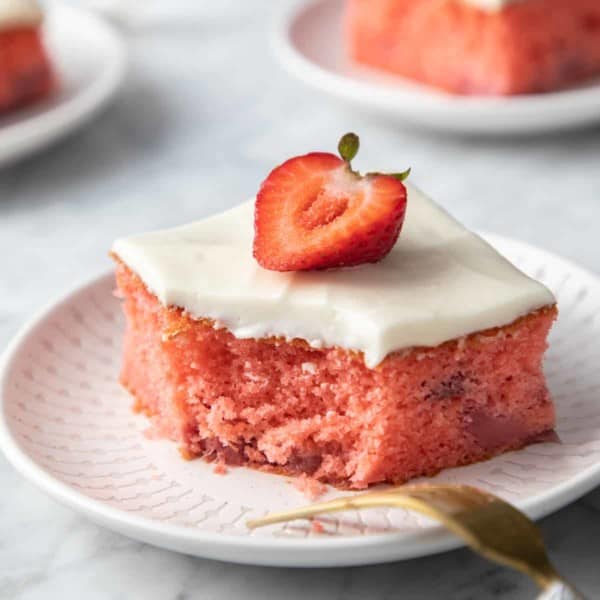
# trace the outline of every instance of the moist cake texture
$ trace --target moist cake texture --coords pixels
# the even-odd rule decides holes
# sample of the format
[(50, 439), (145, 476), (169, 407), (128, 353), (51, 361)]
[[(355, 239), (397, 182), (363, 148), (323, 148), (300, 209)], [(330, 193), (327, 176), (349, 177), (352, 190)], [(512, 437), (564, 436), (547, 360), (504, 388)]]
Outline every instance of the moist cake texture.
[(345, 21), (347, 47), (351, 57), (361, 63), (388, 71), (459, 94), (506, 95), (552, 91), (600, 73), (600, 3), (595, 0), (521, 0), (514, 2), (502, 0), (348, 0)]
[(401, 482), (449, 467), (471, 463), (534, 441), (554, 428), (554, 411), (541, 368), (546, 338), (556, 314), (553, 296), (545, 287), (520, 273), (483, 241), (465, 229), (414, 188), (410, 188), (406, 222), (397, 245), (382, 262), (343, 270), (303, 273), (274, 273), (265, 271), (252, 261), (252, 205), (243, 205), (223, 215), (177, 229), (126, 238), (116, 242), (112, 250), (117, 262), (117, 281), (127, 320), (121, 381), (136, 398), (136, 407), (149, 416), (157, 433), (178, 442), (184, 455), (305, 476), (343, 487), (360, 488), (379, 482)]

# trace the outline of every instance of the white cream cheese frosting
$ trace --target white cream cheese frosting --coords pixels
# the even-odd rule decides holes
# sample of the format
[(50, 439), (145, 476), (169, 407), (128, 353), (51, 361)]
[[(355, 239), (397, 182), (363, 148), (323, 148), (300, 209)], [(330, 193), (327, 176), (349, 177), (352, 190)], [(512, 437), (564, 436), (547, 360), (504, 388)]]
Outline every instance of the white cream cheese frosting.
[(272, 336), (305, 339), (314, 346), (335, 346), (362, 351), (368, 367), (375, 367), (389, 352), (415, 346), (433, 346), (480, 330), (508, 324), (531, 311), (556, 302), (546, 287), (524, 275), (478, 236), (470, 232), (414, 187), (407, 186), (409, 191), (406, 220), (398, 242), (388, 256), (379, 263), (338, 270), (282, 273), (262, 269), (252, 256), (254, 202), (250, 201), (224, 213), (180, 227), (129, 237), (115, 241), (113, 252), (138, 275), (163, 304), (181, 307), (193, 317), (208, 317), (230, 330), (237, 338), (258, 338)]
[(499, 11), (503, 9), (512, 4), (523, 1), (524, 0), (461, 0), (465, 3), (480, 9), (488, 11)]
[(40, 24), (43, 19), (43, 14), (37, 1), (33, 0), (0, 0), (0, 30), (21, 26), (35, 26)]

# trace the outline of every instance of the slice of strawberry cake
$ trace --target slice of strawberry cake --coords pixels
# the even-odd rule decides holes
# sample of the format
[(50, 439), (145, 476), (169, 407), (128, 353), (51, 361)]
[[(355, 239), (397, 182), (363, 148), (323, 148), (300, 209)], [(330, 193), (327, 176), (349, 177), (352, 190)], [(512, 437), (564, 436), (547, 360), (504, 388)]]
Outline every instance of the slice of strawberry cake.
[(53, 72), (41, 38), (40, 26), (44, 17), (38, 5), (34, 0), (0, 0), (0, 112), (21, 107), (46, 96), (52, 91), (54, 84)]
[(460, 94), (506, 95), (552, 91), (600, 73), (600, 1), (592, 0), (348, 0), (345, 21), (346, 40), (349, 54), (357, 61)]
[(358, 175), (349, 164), (358, 148), (358, 139), (349, 133), (339, 146), (342, 158), (323, 152), (294, 157), (272, 171), (255, 199), (225, 213), (181, 227), (120, 239), (112, 247), (127, 322), (121, 383), (136, 397), (136, 408), (148, 414), (157, 433), (179, 442), (183, 455), (302, 476), (343, 487), (360, 488), (379, 482), (401, 482), (449, 467), (467, 464), (534, 442), (554, 428), (554, 411), (541, 368), (547, 334), (556, 316), (555, 301), (550, 291), (518, 270), (479, 237), (468, 231), (418, 190), (402, 182), (408, 173)]

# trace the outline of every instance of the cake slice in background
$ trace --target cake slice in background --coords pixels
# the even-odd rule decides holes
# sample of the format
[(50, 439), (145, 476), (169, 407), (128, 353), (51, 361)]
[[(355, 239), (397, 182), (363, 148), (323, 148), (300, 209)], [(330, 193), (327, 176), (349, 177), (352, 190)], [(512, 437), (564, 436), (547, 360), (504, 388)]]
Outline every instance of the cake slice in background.
[[(333, 155), (313, 154), (288, 160), (273, 171), (262, 186), (258, 198), (220, 215), (177, 228), (117, 240), (112, 250), (117, 263), (117, 282), (127, 320), (121, 381), (136, 399), (136, 407), (149, 416), (157, 433), (177, 441), (184, 455), (313, 478), (342, 487), (361, 488), (380, 482), (401, 482), (449, 467), (467, 464), (531, 443), (554, 428), (554, 408), (541, 371), (547, 335), (556, 316), (555, 300), (549, 289), (521, 273), (484, 241), (463, 227), (422, 193), (386, 175), (372, 174), (362, 177)], [(377, 263), (356, 264), (355, 245), (365, 249), (365, 257), (372, 261), (377, 239), (386, 243)], [(379, 223), (369, 244), (357, 231), (371, 219)], [(350, 256), (355, 267), (289, 271), (290, 264), (314, 269), (341, 263)], [(273, 261), (278, 271), (263, 269), (252, 256)], [(300, 247), (305, 247), (306, 262), (298, 262)], [(289, 245), (267, 242), (287, 237)], [(399, 240), (390, 245), (391, 230)], [(301, 192), (312, 185), (310, 196)]]
[(600, 1), (591, 0), (348, 0), (345, 21), (347, 48), (351, 57), (361, 63), (398, 74), (458, 94), (510, 95), (553, 91), (600, 74)]
[(40, 7), (34, 0), (0, 0), (0, 113), (27, 105), (50, 94), (54, 85), (54, 76), (50, 62), (44, 47), (40, 29), (43, 17)]

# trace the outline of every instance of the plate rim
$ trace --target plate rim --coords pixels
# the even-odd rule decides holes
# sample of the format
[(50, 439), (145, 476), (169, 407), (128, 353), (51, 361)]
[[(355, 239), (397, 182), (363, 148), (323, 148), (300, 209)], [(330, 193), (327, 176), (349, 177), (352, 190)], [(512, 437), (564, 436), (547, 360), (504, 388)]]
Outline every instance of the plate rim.
[[(47, 472), (22, 448), (12, 433), (6, 416), (9, 377), (25, 343), (35, 335), (38, 327), (56, 311), (90, 288), (106, 283), (115, 276), (112, 270), (105, 270), (83, 280), (48, 302), (21, 326), (0, 356), (0, 447), (9, 462), (25, 479), (56, 500), (97, 523), (125, 535), (154, 545), (209, 558), (251, 565), (301, 567), (363, 565), (401, 560), (434, 554), (463, 546), (463, 542), (439, 526), (416, 532), (390, 532), (360, 536), (321, 537), (297, 538), (238, 536), (226, 533), (216, 533), (130, 514), (103, 501), (86, 496)], [(518, 507), (536, 521), (576, 500), (600, 484), (600, 463), (586, 468), (580, 473), (553, 487), (551, 491), (524, 500)], [(568, 259), (531, 244), (496, 234), (481, 234), (494, 245), (513, 245), (523, 251), (540, 253), (587, 278), (600, 288), (600, 276)]]
[[(67, 18), (85, 22), (106, 40), (105, 53), (111, 57), (108, 67), (99, 72), (84, 89), (78, 89), (72, 97), (47, 108), (40, 108), (40, 112), (22, 117), (9, 124), (0, 125), (0, 137), (5, 148), (0, 155), (0, 167), (17, 161), (60, 140), (89, 120), (113, 98), (123, 83), (128, 67), (127, 53), (124, 41), (114, 26), (90, 10), (57, 0), (52, 0), (47, 7), (47, 21), (42, 24), (42, 33), (54, 19)], [(55, 60), (49, 50), (50, 61)]]
[[(592, 122), (600, 122), (600, 78), (597, 84), (576, 87), (546, 93), (511, 96), (466, 96), (454, 95), (403, 77), (361, 65), (356, 65), (367, 73), (377, 74), (404, 82), (415, 90), (397, 89), (349, 75), (341, 74), (315, 61), (302, 52), (293, 41), (292, 32), (298, 21), (311, 11), (328, 4), (341, 3), (341, 0), (309, 0), (303, 3), (297, 0), (279, 11), (272, 23), (270, 38), (273, 54), (281, 66), (289, 73), (313, 88), (322, 91), (339, 100), (353, 103), (371, 112), (375, 110), (413, 124), (436, 130), (467, 134), (507, 135), (550, 132), (576, 128)], [(543, 123), (523, 125), (523, 120), (539, 115), (541, 111), (548, 114)], [(469, 117), (471, 125), (467, 127), (455, 123), (454, 116)], [(498, 125), (492, 127), (478, 125), (478, 119), (497, 120)], [(570, 119), (560, 120), (559, 113), (565, 112), (565, 102), (569, 102)], [(518, 120), (518, 125), (510, 123), (510, 119)], [(428, 109), (419, 116), (422, 106)], [(428, 119), (433, 114), (435, 121)]]

